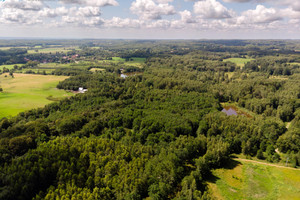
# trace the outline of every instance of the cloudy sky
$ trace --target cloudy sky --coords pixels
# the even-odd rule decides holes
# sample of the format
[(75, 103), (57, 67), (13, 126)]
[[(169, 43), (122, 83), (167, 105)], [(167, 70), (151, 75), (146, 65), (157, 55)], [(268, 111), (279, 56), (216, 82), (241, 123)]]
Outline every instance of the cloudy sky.
[(135, 39), (300, 39), (300, 0), (39, 0), (0, 0), (0, 37), (32, 37), (55, 38), (112, 38)]

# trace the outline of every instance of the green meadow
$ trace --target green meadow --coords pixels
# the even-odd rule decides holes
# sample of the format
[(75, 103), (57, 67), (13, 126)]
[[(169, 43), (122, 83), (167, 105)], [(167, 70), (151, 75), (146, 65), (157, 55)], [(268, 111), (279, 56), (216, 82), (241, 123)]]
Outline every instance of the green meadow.
[(4, 67), (8, 69), (13, 69), (15, 65), (19, 65), (18, 66), (22, 64), (14, 64), (12, 65), (0, 65), (0, 70), (3, 70)]
[(222, 60), (225, 62), (230, 61), (228, 62), (232, 62), (236, 64), (238, 64), (236, 65), (240, 67), (244, 67), (244, 65), (248, 62), (252, 60), (253, 60), (255, 59), (243, 58), (231, 58), (227, 59)]
[(99, 68), (91, 68), (90, 70), (91, 72), (95, 72), (100, 71), (98, 72), (102, 71), (105, 71), (105, 69)]
[[(2, 74), (0, 77), (0, 85), (3, 89), (3, 92), (0, 92), (0, 118), (5, 117), (9, 117), (17, 115), (20, 112), (34, 108), (42, 107), (54, 101), (48, 99), (60, 99), (66, 97), (72, 96), (72, 93), (61, 90), (56, 89), (56, 85), (61, 81), (67, 78), (66, 76), (49, 76), (26, 74), (19, 74), (15, 73), (13, 78), (12, 78), (6, 74)], [(7, 77), (4, 76), (7, 75)]]
[(123, 62), (121, 63), (127, 66), (132, 66), (142, 68), (142, 64), (146, 61), (146, 58), (133, 57), (128, 61), (126, 61), (126, 59), (119, 57), (112, 57), (112, 60), (105, 60), (101, 62), (104, 63), (118, 63)]
[(75, 49), (75, 50), (79, 48), (78, 47), (70, 48), (63, 48), (65, 47), (58, 48), (60, 47), (56, 48), (58, 47), (54, 48), (43, 48), (37, 47), (37, 49), (34, 49), (28, 50), (28, 54), (46, 53), (57, 53), (55, 52), (62, 53), (66, 53)]
[(208, 182), (208, 187), (210, 192), (215, 199), (234, 200), (238, 199), (251, 200), (257, 199), (266, 200), (274, 200), (278, 199), (283, 200), (293, 200), (300, 199), (300, 170), (298, 169), (275, 166), (271, 166), (267, 164), (257, 163), (251, 161), (233, 160), (229, 167), (226, 169), (219, 169), (213, 170), (213, 176), (212, 181)]

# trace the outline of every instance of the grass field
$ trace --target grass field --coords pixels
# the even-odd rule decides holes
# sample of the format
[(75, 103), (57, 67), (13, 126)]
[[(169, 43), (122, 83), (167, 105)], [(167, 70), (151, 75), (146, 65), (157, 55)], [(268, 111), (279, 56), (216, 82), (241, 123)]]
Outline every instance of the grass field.
[(296, 62), (292, 62), (294, 63), (289, 63), (287, 64), (296, 65), (300, 65), (300, 63)]
[(0, 70), (3, 70), (4, 67), (9, 69), (13, 69), (15, 65), (18, 65), (19, 66), (23, 64), (14, 64), (12, 65), (0, 65)]
[(222, 60), (225, 62), (229, 61), (237, 64), (237, 66), (244, 67), (244, 65), (248, 62), (252, 60), (253, 60), (255, 59), (241, 58), (228, 58), (230, 59), (226, 59)]
[(105, 60), (101, 62), (105, 64), (110, 63), (118, 63), (122, 62), (124, 65), (128, 66), (132, 66), (142, 68), (142, 64), (146, 61), (146, 58), (143, 58), (133, 57), (129, 59), (131, 60), (127, 61), (123, 58), (119, 57), (112, 57), (112, 60)]
[(211, 193), (215, 199), (233, 200), (238, 199), (247, 199), (251, 200), (254, 199), (273, 200), (277, 199), (284, 200), (293, 200), (300, 199), (300, 171), (292, 168), (287, 168), (272, 166), (265, 164), (243, 161), (238, 160), (238, 161), (233, 160), (229, 165), (228, 169), (217, 169), (212, 172), (214, 176), (210, 182), (208, 182), (208, 186)]
[(125, 62), (125, 59), (120, 57), (112, 57), (112, 61)]
[(25, 48), (26, 49), (28, 47), (24, 46), (20, 46), (18, 47), (0, 47), (0, 50), (8, 50), (12, 48)]
[(48, 69), (61, 68), (70, 67), (70, 64), (66, 64), (52, 63), (42, 63), (38, 65), (40, 66), (38, 67), (43, 68), (50, 68)]
[(105, 69), (99, 68), (91, 68), (90, 71), (93, 72), (100, 71), (98, 72), (102, 71), (105, 71)]
[(17, 70), (13, 73), (27, 73), (25, 72), (30, 70), (36, 73), (42, 73), (44, 70), (46, 73), (47, 74), (52, 74), (50, 73), (56, 70), (54, 69), (46, 69), (48, 68), (37, 69), (35, 68), (31, 69), (32, 68), (28, 69)]
[(60, 47), (56, 48), (58, 47), (54, 48), (41, 48), (41, 50), (39, 46), (38, 49), (36, 49), (28, 50), (28, 54), (46, 53), (54, 53), (58, 52), (61, 53), (65, 53), (73, 50), (74, 49), (78, 49), (78, 47), (70, 48), (63, 48), (65, 47), (58, 48)]
[(0, 76), (0, 85), (4, 91), (0, 95), (0, 118), (5, 117), (15, 116), (20, 112), (33, 108), (42, 107), (47, 104), (53, 102), (47, 99), (51, 96), (53, 98), (62, 98), (73, 95), (73, 94), (65, 91), (56, 89), (58, 82), (63, 80), (68, 77), (62, 76), (45, 76), (41, 75), (21, 74), (15, 74), (15, 78), (12, 78), (9, 76), (5, 78), (5, 74)]

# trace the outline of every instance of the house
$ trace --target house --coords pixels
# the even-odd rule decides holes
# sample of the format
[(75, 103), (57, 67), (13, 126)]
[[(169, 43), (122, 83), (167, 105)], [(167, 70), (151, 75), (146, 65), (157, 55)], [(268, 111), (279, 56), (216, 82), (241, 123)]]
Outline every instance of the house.
[(84, 93), (88, 91), (88, 89), (84, 89), (83, 87), (79, 87), (78, 92), (80, 93)]

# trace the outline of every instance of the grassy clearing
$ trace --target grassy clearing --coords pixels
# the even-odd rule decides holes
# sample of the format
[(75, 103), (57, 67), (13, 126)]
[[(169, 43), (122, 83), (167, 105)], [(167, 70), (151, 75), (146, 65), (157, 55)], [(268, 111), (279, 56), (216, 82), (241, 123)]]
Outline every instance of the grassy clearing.
[(66, 64), (52, 63), (42, 63), (37, 67), (42, 68), (54, 69), (59, 68), (66, 68), (70, 67), (71, 64)]
[(123, 58), (119, 57), (112, 57), (112, 61), (124, 62), (127, 61)]
[(93, 72), (100, 71), (105, 71), (105, 69), (99, 68), (92, 68), (89, 70)]
[(255, 59), (241, 58), (231, 58), (227, 59), (222, 60), (225, 62), (230, 61), (228, 62), (232, 62), (236, 64), (238, 64), (236, 65), (240, 67), (244, 67), (244, 65), (248, 62), (252, 60), (253, 60)]
[(209, 189), (211, 194), (217, 199), (221, 199), (220, 196), (224, 199), (271, 199), (280, 199), (285, 200), (296, 199), (300, 199), (300, 171), (292, 169), (269, 166), (264, 164), (240, 161), (232, 161), (231, 166), (227, 169), (217, 169), (212, 172), (214, 176), (208, 184)]
[(23, 64), (14, 64), (12, 65), (0, 65), (0, 70), (3, 70), (4, 67), (8, 69), (13, 69), (15, 65), (18, 65), (19, 66)]
[(108, 60), (102, 61), (103, 64), (112, 63), (121, 63), (127, 66), (132, 66), (142, 68), (142, 64), (146, 61), (146, 58), (142, 58), (134, 57), (130, 58), (129, 61), (126, 61), (126, 59), (119, 57), (112, 57), (112, 60)]
[(41, 107), (52, 102), (53, 101), (47, 100), (51, 97), (57, 99), (67, 97), (73, 95), (73, 94), (65, 91), (56, 89), (58, 82), (63, 80), (67, 78), (66, 76), (45, 76), (41, 75), (21, 74), (15, 74), (15, 78), (8, 77), (4, 78), (5, 74), (0, 76), (0, 84), (4, 91), (0, 95), (0, 118), (14, 116), (23, 111), (34, 108)]
[(269, 79), (273, 79), (282, 80), (288, 80), (289, 78), (285, 76), (270, 76)]
[(38, 74), (43, 72), (44, 70), (46, 74), (50, 74), (54, 71), (56, 70), (54, 69), (50, 69), (44, 68), (40, 69), (32, 68), (34, 69), (29, 68), (27, 69), (17, 70), (13, 73), (26, 73), (27, 71), (31, 71)]
[(300, 65), (300, 63), (298, 62), (292, 62), (294, 63), (289, 63), (287, 64), (294, 65)]
[(32, 54), (45, 53), (56, 53), (56, 52), (60, 53), (64, 53), (74, 50), (78, 49), (78, 47), (68, 48), (60, 47), (62, 48), (42, 48), (41, 50), (39, 46), (38, 49), (36, 49), (28, 50), (28, 54)]
[(8, 50), (14, 48), (14, 49), (17, 48), (22, 48), (27, 49), (27, 47), (25, 46), (20, 46), (18, 47), (0, 47), (0, 50)]

